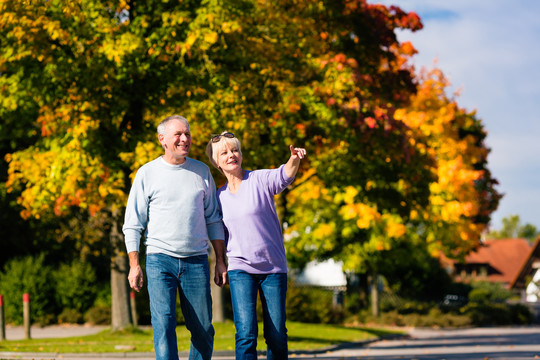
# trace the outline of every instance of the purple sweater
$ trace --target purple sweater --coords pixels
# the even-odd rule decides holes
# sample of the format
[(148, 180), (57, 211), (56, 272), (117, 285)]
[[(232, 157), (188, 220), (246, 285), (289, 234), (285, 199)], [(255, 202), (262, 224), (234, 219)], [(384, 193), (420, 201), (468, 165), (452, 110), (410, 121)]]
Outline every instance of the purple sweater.
[(286, 273), (287, 269), (285, 252), (281, 227), (277, 215), (274, 202), (274, 195), (279, 194), (295, 179), (286, 177), (283, 164), (280, 168), (268, 170), (245, 171), (244, 177), (236, 194), (232, 194), (228, 189), (228, 183), (218, 190), (217, 194), (223, 215), (223, 221), (227, 231), (226, 235), (227, 243), (228, 270), (242, 270), (253, 274)]

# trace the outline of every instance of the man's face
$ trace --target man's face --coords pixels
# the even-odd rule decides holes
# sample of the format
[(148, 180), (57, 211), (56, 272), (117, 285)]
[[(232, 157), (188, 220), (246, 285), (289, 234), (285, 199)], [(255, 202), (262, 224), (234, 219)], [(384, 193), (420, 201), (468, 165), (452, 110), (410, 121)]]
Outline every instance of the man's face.
[(161, 143), (165, 150), (165, 155), (166, 159), (174, 163), (183, 163), (190, 150), (191, 144), (191, 135), (189, 127), (187, 124), (180, 120), (172, 120), (167, 123), (165, 134), (159, 136), (160, 143)]

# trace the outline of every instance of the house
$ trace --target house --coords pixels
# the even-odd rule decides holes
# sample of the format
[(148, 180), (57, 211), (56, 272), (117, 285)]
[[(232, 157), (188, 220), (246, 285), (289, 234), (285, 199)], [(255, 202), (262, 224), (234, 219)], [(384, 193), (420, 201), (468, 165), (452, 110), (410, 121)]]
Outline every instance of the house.
[(528, 253), (525, 261), (510, 284), (510, 288), (519, 291), (521, 294), (523, 301), (530, 302), (540, 302), (540, 237), (539, 237)]
[(499, 239), (487, 240), (481, 243), (477, 250), (467, 255), (463, 263), (451, 262), (452, 273), (456, 281), (463, 282), (468, 282), (474, 280), (486, 281), (500, 283), (510, 290), (514, 280), (524, 265), (531, 252), (531, 246), (526, 239), (517, 238), (511, 239)]

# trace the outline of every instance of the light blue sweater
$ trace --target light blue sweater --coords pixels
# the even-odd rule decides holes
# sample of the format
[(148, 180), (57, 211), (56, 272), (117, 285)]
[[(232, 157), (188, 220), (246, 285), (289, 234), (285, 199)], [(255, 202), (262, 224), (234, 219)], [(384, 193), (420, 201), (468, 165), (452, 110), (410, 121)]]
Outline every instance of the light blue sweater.
[(176, 257), (184, 257), (207, 254), (208, 240), (224, 240), (224, 233), (221, 215), (217, 201), (215, 184), (208, 167), (202, 162), (189, 158), (181, 165), (173, 165), (166, 162), (160, 157), (140, 167), (137, 172), (127, 202), (123, 231), (128, 252), (139, 251), (140, 240), (143, 232), (146, 240), (147, 253), (161, 253)]

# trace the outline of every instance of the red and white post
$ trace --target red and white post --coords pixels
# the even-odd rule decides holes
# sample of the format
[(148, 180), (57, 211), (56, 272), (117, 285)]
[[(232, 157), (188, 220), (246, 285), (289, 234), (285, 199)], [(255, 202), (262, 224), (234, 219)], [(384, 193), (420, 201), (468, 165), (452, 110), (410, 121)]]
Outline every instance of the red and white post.
[(31, 328), (30, 309), (30, 296), (28, 293), (24, 293), (23, 296), (23, 318), (25, 333), (25, 338), (27, 339), (31, 339), (30, 328)]
[(3, 300), (3, 295), (0, 294), (0, 341), (2, 340), (6, 340), (5, 325), (4, 307)]
[(133, 326), (136, 327), (138, 326), (138, 320), (137, 316), (136, 303), (135, 293), (136, 292), (132, 291), (130, 293), (130, 304), (132, 320)]

